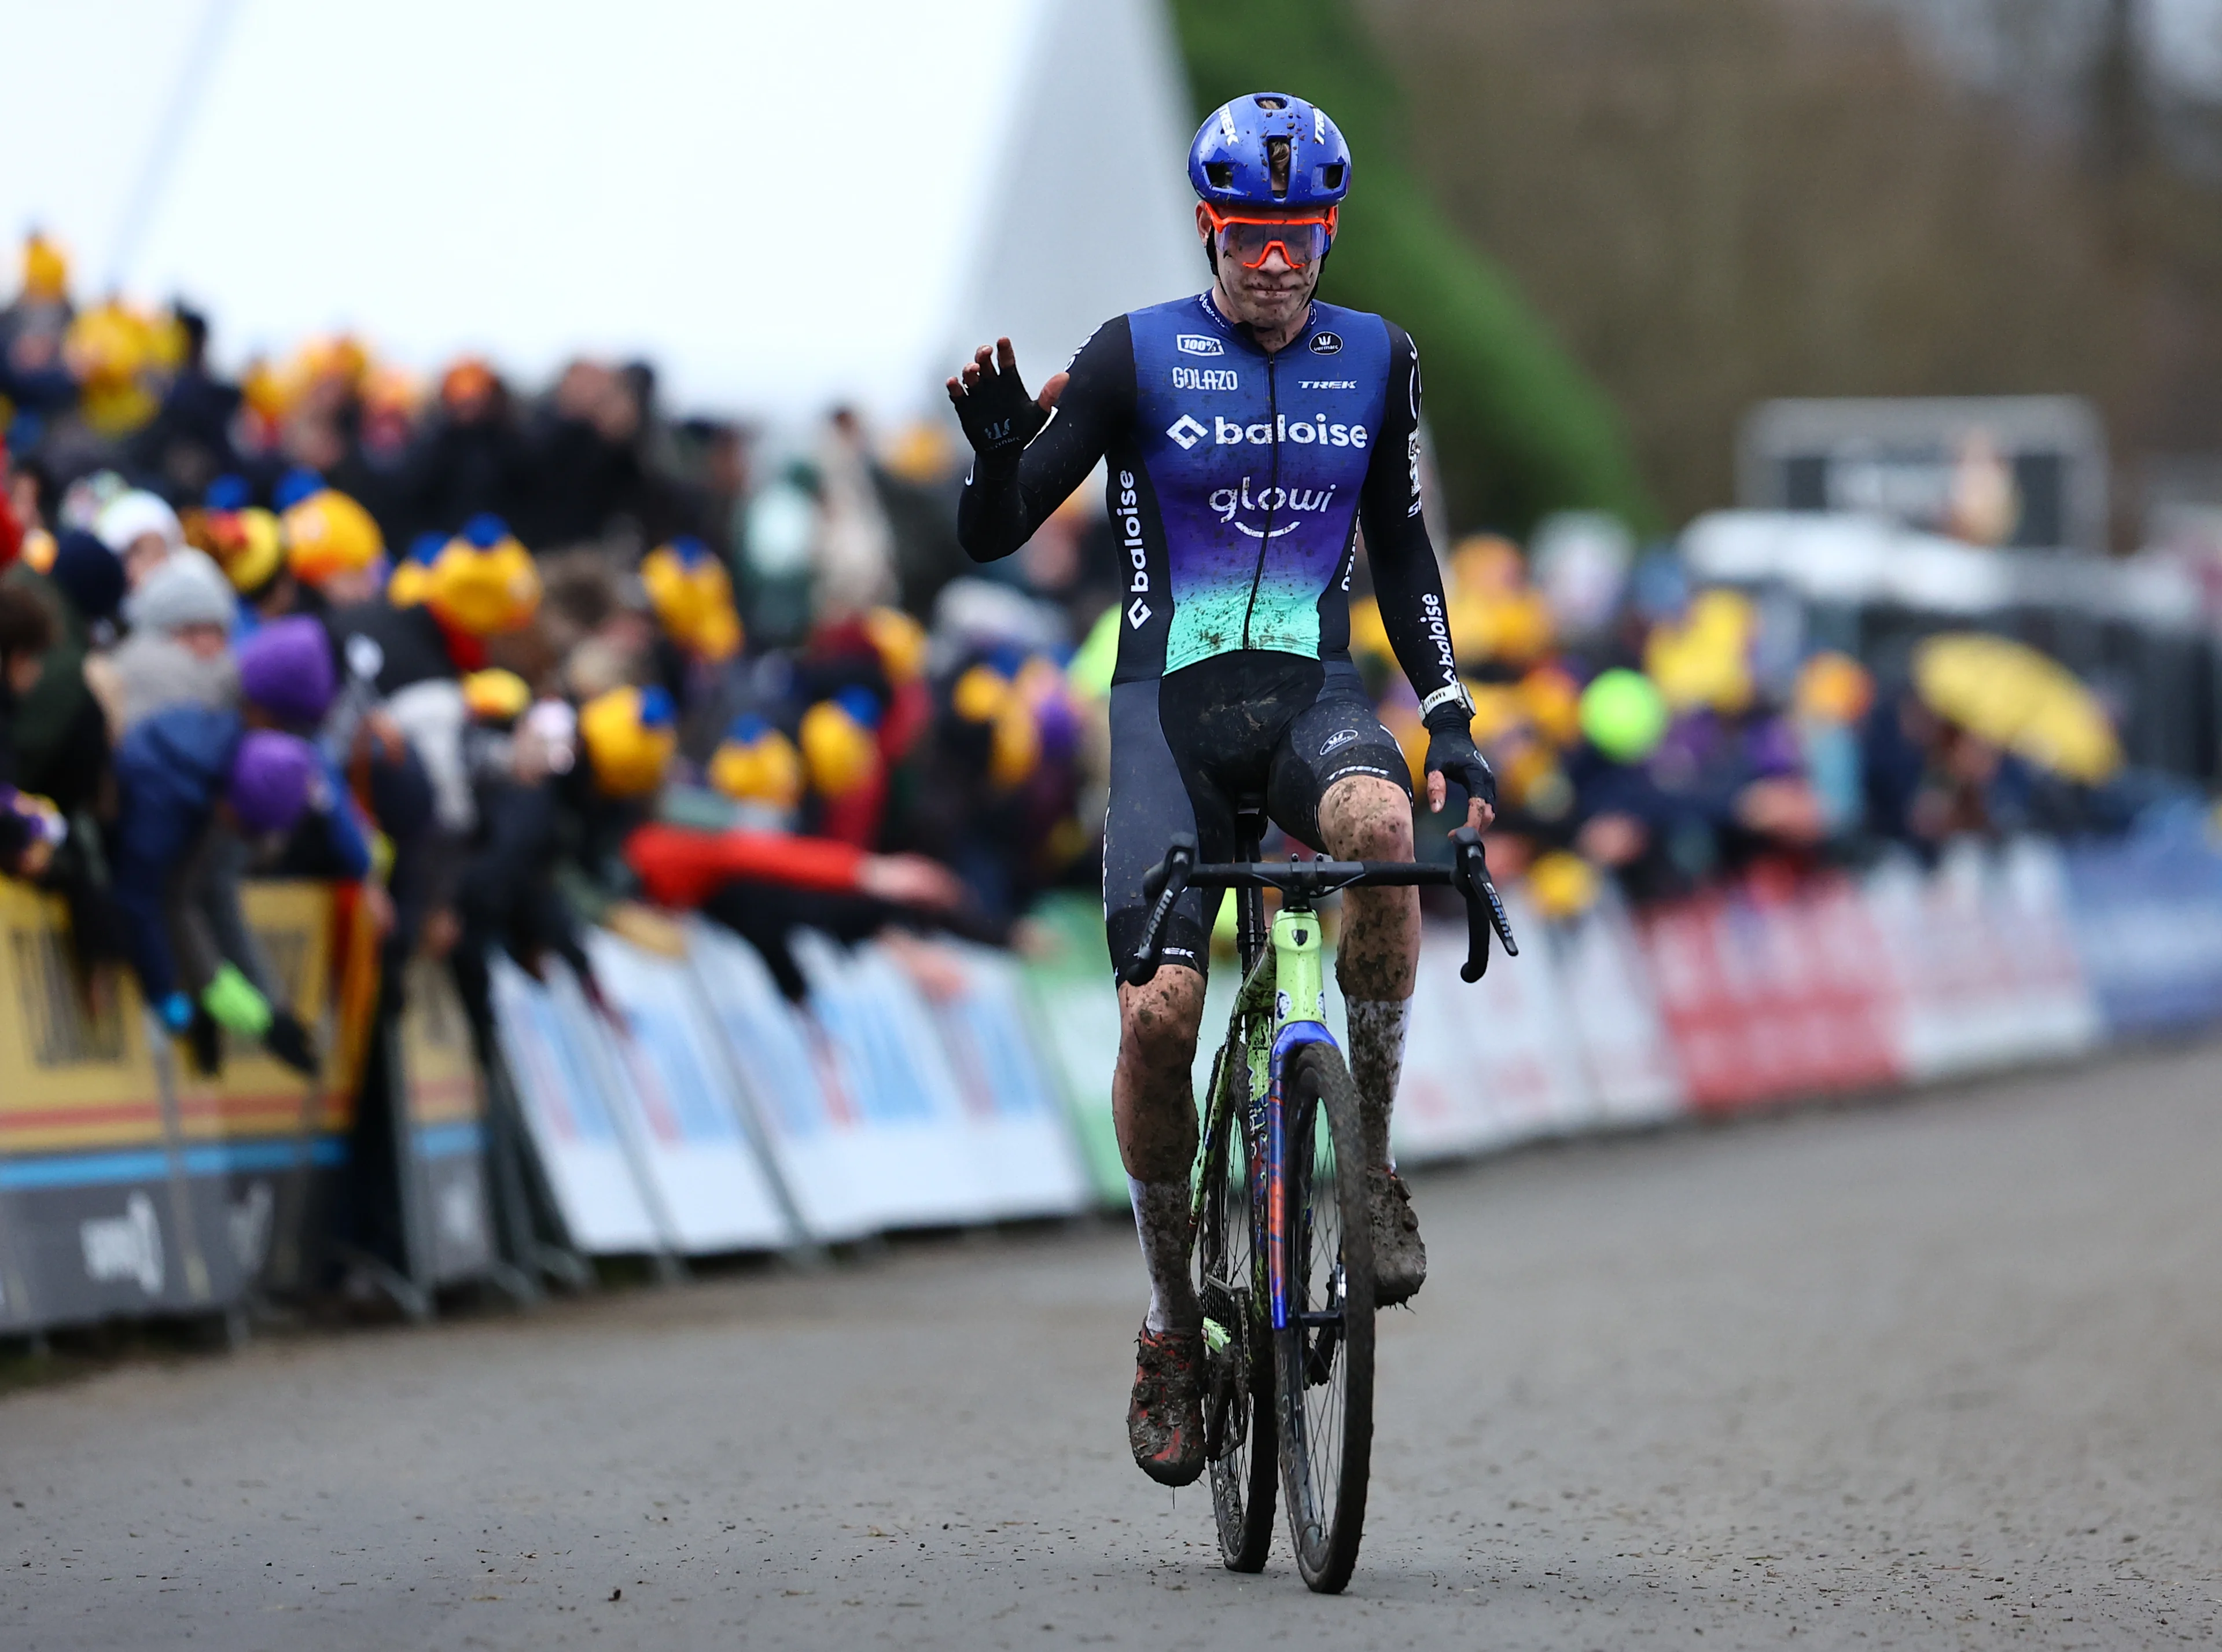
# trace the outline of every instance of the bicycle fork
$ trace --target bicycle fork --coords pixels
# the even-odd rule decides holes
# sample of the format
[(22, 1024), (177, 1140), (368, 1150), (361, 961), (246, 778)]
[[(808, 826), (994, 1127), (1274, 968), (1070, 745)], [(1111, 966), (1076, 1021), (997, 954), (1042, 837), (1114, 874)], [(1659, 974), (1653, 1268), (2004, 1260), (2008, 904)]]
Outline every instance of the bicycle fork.
[[(1287, 1329), (1290, 1313), (1286, 1245), (1290, 1228), (1290, 1174), (1283, 1084), (1288, 1056), (1305, 1043), (1335, 1043), (1324, 1021), (1323, 974), (1317, 912), (1284, 907), (1272, 920), (1271, 953), (1275, 968), (1274, 1027), (1268, 1052), (1262, 1117), (1253, 1117), (1252, 1140), (1260, 1142), (1262, 1164), (1252, 1167), (1253, 1196), (1265, 1212), (1265, 1274), (1271, 1328), (1277, 1333)], [(1256, 1067), (1259, 1052), (1252, 1049), (1252, 1096), (1258, 1094)]]

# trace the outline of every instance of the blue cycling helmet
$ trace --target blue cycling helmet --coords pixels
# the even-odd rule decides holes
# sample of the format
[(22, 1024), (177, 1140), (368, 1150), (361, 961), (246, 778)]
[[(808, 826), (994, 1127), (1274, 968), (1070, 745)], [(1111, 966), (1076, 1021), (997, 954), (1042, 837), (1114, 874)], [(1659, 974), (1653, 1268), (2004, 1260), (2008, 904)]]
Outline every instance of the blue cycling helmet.
[[(1340, 131), (1321, 109), (1299, 97), (1275, 92), (1259, 92), (1232, 99), (1206, 119), (1191, 145), (1187, 170), (1199, 198), (1221, 209), (1241, 207), (1330, 206), (1341, 202), (1349, 190), (1352, 157)], [(1274, 192), (1267, 142), (1276, 138), (1290, 141), (1290, 159), (1286, 191)]]

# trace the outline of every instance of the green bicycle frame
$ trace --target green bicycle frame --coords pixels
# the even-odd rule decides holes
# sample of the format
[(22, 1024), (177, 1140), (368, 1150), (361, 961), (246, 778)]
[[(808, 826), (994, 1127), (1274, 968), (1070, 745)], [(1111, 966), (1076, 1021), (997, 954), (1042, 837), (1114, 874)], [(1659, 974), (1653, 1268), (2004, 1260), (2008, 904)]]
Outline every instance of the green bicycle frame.
[[(1281, 1077), (1288, 1054), (1304, 1043), (1334, 1041), (1324, 1021), (1323, 958), (1319, 914), (1315, 909), (1283, 908), (1273, 918), (1269, 948), (1259, 959), (1238, 995), (1231, 1023), (1249, 1032), (1240, 1057), (1247, 1065), (1248, 1140), (1258, 1145), (1248, 1167), (1253, 1209), (1264, 1212), (1263, 1245), (1253, 1247), (1253, 1268), (1262, 1264), (1262, 1287), (1273, 1330), (1284, 1330), (1289, 1322), (1284, 1237), (1289, 1230), (1289, 1173)], [(1212, 1092), (1214, 1114), (1221, 1113), (1227, 1059), (1236, 1053), (1230, 1036), (1214, 1066)], [(1230, 1128), (1232, 1117), (1219, 1116), (1210, 1121), (1213, 1129)]]

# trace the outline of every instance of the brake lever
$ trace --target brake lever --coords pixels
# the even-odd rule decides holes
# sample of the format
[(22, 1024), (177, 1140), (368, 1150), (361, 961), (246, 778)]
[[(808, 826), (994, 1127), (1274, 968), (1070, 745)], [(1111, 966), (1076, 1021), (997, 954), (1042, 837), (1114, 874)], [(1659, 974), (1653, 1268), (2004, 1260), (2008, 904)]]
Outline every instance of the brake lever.
[[(1503, 901), (1489, 876), (1484, 847), (1478, 832), (1471, 827), (1459, 827), (1450, 835), (1457, 854), (1457, 882), (1468, 908), (1469, 956), (1460, 970), (1462, 979), (1470, 983), (1480, 980), (1488, 968), (1490, 933), (1494, 931), (1509, 958), (1520, 956)], [(1488, 921), (1485, 928), (1481, 920), (1485, 914)]]
[(1194, 839), (1184, 835), (1173, 839), (1164, 859), (1149, 870), (1144, 880), (1145, 893), (1155, 893), (1155, 901), (1135, 952), (1119, 972), (1126, 984), (1139, 986), (1152, 981), (1158, 968), (1162, 927), (1186, 889), (1189, 869), (1195, 864), (1196, 845)]

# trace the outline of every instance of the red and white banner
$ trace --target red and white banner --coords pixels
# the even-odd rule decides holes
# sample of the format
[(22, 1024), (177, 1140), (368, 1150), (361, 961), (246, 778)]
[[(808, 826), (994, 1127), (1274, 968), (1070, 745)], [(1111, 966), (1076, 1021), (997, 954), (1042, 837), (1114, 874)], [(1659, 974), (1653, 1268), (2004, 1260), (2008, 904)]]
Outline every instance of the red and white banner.
[(1892, 1021), (1896, 999), (1881, 960), (1880, 937), (1855, 889), (1839, 881), (1773, 903), (1711, 895), (1673, 904), (1648, 914), (1642, 927), (1654, 982), (1691, 1107), (1699, 1112), (1729, 1111), (1768, 1102), (1850, 1090), (1899, 1081), (1906, 1071)]

